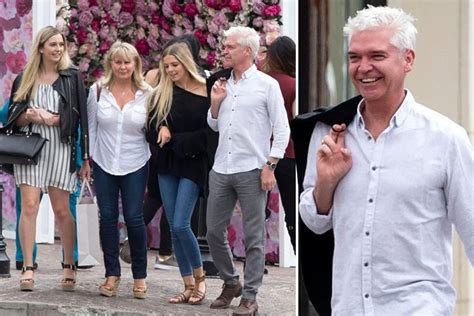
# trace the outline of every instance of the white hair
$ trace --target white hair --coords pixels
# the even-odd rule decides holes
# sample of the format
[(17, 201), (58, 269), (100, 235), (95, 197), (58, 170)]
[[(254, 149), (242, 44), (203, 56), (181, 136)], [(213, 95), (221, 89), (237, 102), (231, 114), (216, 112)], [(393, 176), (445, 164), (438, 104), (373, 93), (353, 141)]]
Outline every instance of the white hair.
[(344, 35), (347, 36), (350, 43), (352, 37), (355, 33), (373, 28), (382, 27), (386, 27), (394, 30), (394, 34), (389, 43), (391, 43), (401, 51), (405, 51), (407, 49), (415, 49), (417, 30), (413, 23), (415, 21), (414, 17), (406, 13), (401, 8), (381, 7), (376, 7), (369, 5), (366, 9), (358, 11), (355, 17), (349, 17), (347, 22), (343, 29)]
[(249, 27), (238, 26), (234, 26), (223, 32), (226, 38), (232, 36), (238, 36), (238, 43), (243, 46), (249, 47), (251, 49), (253, 58), (255, 59), (260, 45), (260, 38), (258, 34), (255, 29)]

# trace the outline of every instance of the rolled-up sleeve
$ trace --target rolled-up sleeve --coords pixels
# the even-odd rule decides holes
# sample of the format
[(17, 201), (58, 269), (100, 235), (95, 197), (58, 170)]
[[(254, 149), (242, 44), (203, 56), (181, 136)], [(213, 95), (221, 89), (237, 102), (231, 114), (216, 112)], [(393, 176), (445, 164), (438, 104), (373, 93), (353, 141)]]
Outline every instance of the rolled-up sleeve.
[(271, 149), (270, 154), (271, 157), (279, 158), (283, 158), (289, 141), (290, 133), (289, 123), (284, 104), (284, 100), (279, 86), (277, 81), (274, 81), (270, 86), (270, 90), (268, 94), (268, 107), (269, 115), (273, 128), (273, 140)]
[(212, 118), (211, 111), (210, 109), (209, 109), (207, 117), (207, 122), (209, 126), (213, 131), (218, 132), (218, 123), (217, 119)]
[(332, 229), (332, 207), (327, 215), (318, 214), (317, 206), (314, 200), (313, 192), (317, 178), (316, 165), (316, 156), (317, 150), (322, 138), (328, 131), (329, 127), (325, 127), (322, 123), (317, 123), (313, 131), (309, 145), (307, 161), (305, 175), (303, 185), (303, 192), (300, 197), (299, 209), (300, 215), (303, 221), (309, 229), (318, 234), (322, 234), (331, 229)]

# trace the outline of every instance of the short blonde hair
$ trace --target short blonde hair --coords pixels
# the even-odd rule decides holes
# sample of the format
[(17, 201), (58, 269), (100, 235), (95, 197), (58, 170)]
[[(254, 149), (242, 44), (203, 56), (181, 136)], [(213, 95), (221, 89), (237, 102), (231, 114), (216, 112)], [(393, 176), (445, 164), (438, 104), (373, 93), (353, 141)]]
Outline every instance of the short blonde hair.
[(101, 81), (101, 84), (108, 87), (113, 83), (114, 79), (114, 75), (113, 71), (112, 64), (116, 58), (122, 58), (128, 61), (133, 61), (135, 64), (135, 68), (132, 74), (132, 84), (136, 90), (144, 90), (148, 88), (148, 86), (145, 82), (142, 72), (142, 62), (137, 50), (134, 46), (128, 43), (120, 41), (115, 41), (112, 45), (108, 51), (104, 59), (104, 76)]

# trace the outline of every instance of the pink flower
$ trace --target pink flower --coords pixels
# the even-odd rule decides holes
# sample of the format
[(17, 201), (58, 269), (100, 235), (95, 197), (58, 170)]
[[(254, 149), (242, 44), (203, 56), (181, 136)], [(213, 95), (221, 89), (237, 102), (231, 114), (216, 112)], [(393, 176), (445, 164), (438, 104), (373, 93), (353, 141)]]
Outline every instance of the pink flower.
[(262, 15), (264, 10), (266, 7), (262, 0), (254, 0), (253, 9), (254, 13), (258, 15)]
[(171, 7), (174, 13), (177, 14), (181, 14), (183, 10), (182, 9), (180, 5), (176, 2), (174, 2)]
[(94, 6), (98, 6), (98, 1), (96, 0), (89, 0), (89, 4), (91, 7)]
[(32, 0), (16, 0), (16, 6), (17, 12), (20, 17), (24, 16), (29, 13), (32, 9)]
[(172, 32), (173, 36), (178, 37), (183, 35), (184, 33), (182, 28), (178, 26), (174, 26), (172, 29)]
[(242, 8), (240, 0), (230, 0), (228, 5), (229, 9), (233, 12), (238, 12), (242, 10)]
[[(211, 47), (209, 48), (215, 49), (217, 45), (217, 41), (215, 37), (211, 34), (209, 33), (207, 37), (207, 44)], [(215, 55), (214, 56), (215, 58)]]
[(172, 39), (174, 37), (168, 33), (165, 29), (161, 29), (160, 32), (160, 36), (162, 40), (163, 43), (165, 43)]
[(108, 42), (104, 41), (100, 43), (99, 48), (99, 53), (104, 54), (109, 50), (110, 46), (110, 44)]
[(201, 30), (205, 29), (206, 25), (205, 21), (201, 18), (199, 16), (195, 16), (194, 20), (194, 24), (196, 28)]
[(118, 26), (121, 27), (126, 27), (132, 24), (134, 21), (133, 15), (127, 12), (121, 12), (119, 16), (119, 22)]
[(146, 40), (147, 39), (140, 39), (136, 41), (135, 46), (137, 50), (140, 55), (145, 56), (149, 55), (150, 49), (150, 48)]
[(209, 52), (209, 53), (207, 57), (207, 64), (211, 66), (215, 66), (214, 65), (216, 61), (216, 53), (213, 51)]
[(182, 22), (182, 24), (185, 30), (191, 32), (192, 32), (194, 28), (192, 23), (188, 18), (184, 18)]
[(98, 33), (101, 29), (100, 21), (98, 20), (93, 20), (91, 24), (91, 27), (94, 32)]
[(173, 8), (174, 3), (175, 5), (175, 0), (164, 0), (162, 6), (162, 11), (164, 16), (168, 18), (170, 18), (172, 17), (174, 13)]
[(273, 20), (264, 20), (263, 23), (263, 32), (266, 33), (274, 32), (278, 32), (280, 31), (280, 27), (277, 21)]
[(95, 79), (97, 79), (103, 76), (104, 70), (100, 68), (96, 68), (91, 74)]
[(121, 8), (122, 12), (132, 13), (134, 11), (135, 7), (135, 1), (133, 0), (125, 0), (122, 2), (122, 6)]
[(88, 10), (90, 5), (89, 6), (89, 1), (87, 0), (78, 0), (77, 3), (78, 8), (81, 12), (82, 11)]
[(15, 16), (17, 13), (15, 0), (8, 0), (0, 2), (0, 18), (2, 18), (5, 20), (10, 20), (15, 18)]
[(148, 23), (143, 16), (136, 16), (136, 22), (139, 26), (143, 28), (147, 28), (148, 27)]
[(193, 3), (186, 3), (184, 7), (184, 12), (189, 18), (193, 18), (195, 16), (199, 13), (198, 10), (197, 6)]
[(274, 17), (279, 15), (281, 11), (281, 9), (279, 5), (270, 5), (272, 6), (267, 6), (263, 11), (263, 16), (268, 17)]
[(80, 61), (78, 66), (80, 71), (85, 73), (86, 72), (87, 72), (89, 68), (90, 60), (87, 58), (82, 57)]
[(81, 27), (77, 31), (76, 36), (79, 44), (84, 44), (86, 42), (88, 33), (87, 30)]
[(79, 25), (83, 27), (86, 27), (90, 25), (93, 20), (93, 16), (91, 12), (89, 11), (84, 11), (79, 14)]
[(207, 38), (203, 33), (202, 31), (198, 30), (194, 32), (194, 34), (198, 39), (201, 45), (202, 45), (206, 44), (207, 40)]
[(20, 29), (13, 29), (11, 30), (4, 30), (4, 34), (3, 49), (6, 52), (16, 52), (23, 49), (23, 42), (21, 39), (21, 33)]
[(156, 51), (160, 49), (161, 47), (156, 38), (150, 34), (147, 38), (147, 41), (151, 49)]
[(17, 74), (21, 72), (26, 64), (26, 55), (23, 51), (19, 51), (15, 53), (8, 52), (6, 55), (6, 63), (7, 69), (11, 71), (13, 73)]

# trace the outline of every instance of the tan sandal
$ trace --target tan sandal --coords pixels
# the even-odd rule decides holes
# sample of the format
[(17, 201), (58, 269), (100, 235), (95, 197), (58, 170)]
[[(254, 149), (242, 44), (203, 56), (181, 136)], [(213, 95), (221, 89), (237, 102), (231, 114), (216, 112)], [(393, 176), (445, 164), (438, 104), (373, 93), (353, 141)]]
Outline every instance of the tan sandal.
[[(23, 291), (33, 291), (34, 287), (34, 281), (33, 277), (31, 278), (20, 279), (20, 290)], [(32, 266), (23, 266), (22, 269), (22, 274), (23, 274), (27, 271), (33, 271), (34, 274), (35, 268)]]
[(133, 297), (137, 299), (145, 299), (147, 295), (147, 287), (146, 285), (142, 286), (135, 286), (134, 284), (133, 291)]
[[(188, 298), (188, 303), (192, 305), (198, 305), (202, 304), (205, 298), (206, 294), (207, 286), (205, 282), (205, 274), (202, 275), (198, 277), (195, 277), (195, 282), (194, 289), (189, 299)], [(202, 282), (206, 285), (203, 293), (200, 289), (199, 291), (199, 286)], [(191, 300), (191, 299), (196, 299), (192, 301)]]
[(110, 297), (115, 296), (116, 296), (118, 287), (120, 283), (120, 277), (118, 277), (114, 280), (111, 280), (108, 276), (105, 281), (102, 285), (99, 286), (99, 291), (102, 296)]
[(74, 278), (63, 278), (61, 281), (61, 286), (63, 291), (65, 291), (70, 292), (75, 291), (76, 281), (77, 271), (77, 267), (73, 264), (63, 264), (62, 262), (62, 266), (63, 270), (66, 269), (70, 270), (74, 272)]
[(183, 292), (179, 293), (171, 298), (169, 301), (170, 303), (174, 304), (187, 303), (192, 294), (194, 290), (194, 284), (185, 284), (185, 288)]

